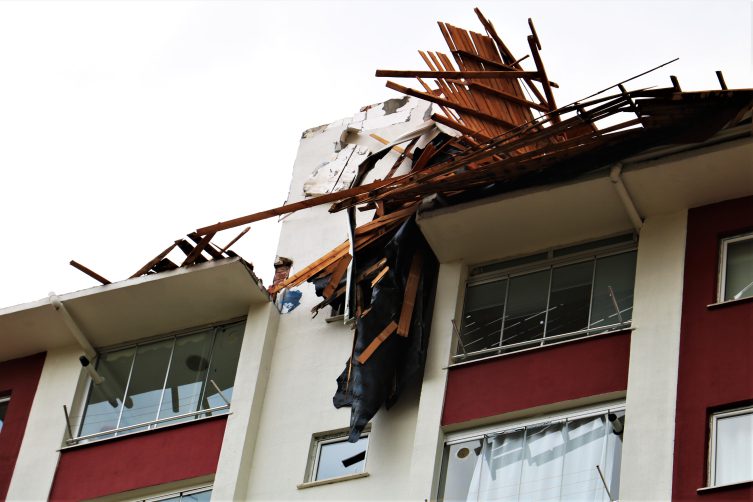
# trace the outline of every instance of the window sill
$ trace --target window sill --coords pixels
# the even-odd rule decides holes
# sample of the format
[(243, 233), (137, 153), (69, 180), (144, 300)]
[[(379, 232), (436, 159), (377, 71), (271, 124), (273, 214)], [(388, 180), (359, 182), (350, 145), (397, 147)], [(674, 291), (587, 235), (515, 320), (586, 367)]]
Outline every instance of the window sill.
[(745, 303), (752, 302), (753, 300), (753, 296), (749, 296), (735, 300), (728, 300), (707, 305), (707, 309), (713, 310), (714, 309), (722, 308), (727, 306)]
[(359, 473), (353, 474), (332, 478), (302, 483), (297, 485), (297, 489), (304, 489), (335, 483), (356, 479), (367, 477), (369, 476), (369, 472), (363, 472)]
[(708, 493), (712, 493), (718, 491), (722, 491), (726, 489), (730, 489), (748, 487), (753, 486), (753, 480), (747, 480), (728, 484), (711, 486), (704, 487), (697, 489), (697, 493), (700, 495)]

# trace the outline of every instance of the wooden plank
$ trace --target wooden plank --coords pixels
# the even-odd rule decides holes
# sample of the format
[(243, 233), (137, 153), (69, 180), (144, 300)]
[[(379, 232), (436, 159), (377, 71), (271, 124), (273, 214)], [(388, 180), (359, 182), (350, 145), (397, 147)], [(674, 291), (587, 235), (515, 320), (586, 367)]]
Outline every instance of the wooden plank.
[(234, 244), (247, 233), (250, 229), (250, 227), (247, 227), (243, 230), (233, 239), (225, 246), (221, 249), (221, 252), (224, 253)]
[(464, 82), (453, 80), (447, 80), (453, 83), (457, 83), (493, 95), (502, 99), (511, 101), (518, 104), (544, 112), (548, 112), (550, 108), (539, 104), (500, 90), (498, 90), (486, 85), (474, 82)]
[[(214, 249), (211, 245), (207, 245), (203, 251), (205, 251), (214, 259), (223, 259), (224, 257), (219, 249)], [(192, 232), (187, 235), (192, 241), (198, 245), (202, 243), (202, 237), (196, 233)]]
[(508, 79), (527, 78), (537, 80), (544, 78), (539, 73), (534, 71), (512, 70), (501, 70), (489, 71), (485, 70), (479, 71), (432, 71), (410, 70), (391, 70), (379, 69), (375, 71), (377, 77), (408, 78), (451, 78), (456, 79), (467, 78), (490, 79)]
[[(297, 273), (270, 289), (270, 293), (275, 293), (285, 287), (297, 285), (343, 257), (349, 252), (349, 242), (345, 241), (328, 253), (313, 262)], [(370, 233), (374, 230), (386, 227), (385, 229), (393, 228), (402, 223), (402, 219), (406, 218), (411, 214), (416, 211), (417, 206), (415, 206), (391, 213), (383, 217), (374, 220), (361, 226), (356, 229), (356, 236), (369, 234), (366, 239), (360, 240), (356, 246), (356, 250), (360, 249), (382, 236), (382, 234), (376, 232)]]
[(385, 266), (379, 273), (371, 282), (371, 286), (372, 288), (381, 281), (383, 277), (387, 274), (389, 270), (389, 266)]
[(275, 216), (279, 216), (294, 212), (298, 210), (338, 201), (398, 182), (408, 174), (399, 177), (376, 181), (350, 189), (343, 190), (311, 198), (298, 202), (284, 205), (274, 208), (218, 223), (197, 229), (196, 233), (200, 235), (205, 235), (210, 232), (217, 232), (270, 218)]
[(72, 259), (69, 263), (70, 265), (91, 277), (99, 282), (104, 285), (111, 284), (111, 281), (108, 280), (90, 269)]
[(337, 265), (332, 274), (330, 280), (323, 290), (322, 296), (329, 299), (336, 290), (341, 280), (348, 268), (348, 264), (353, 260), (349, 253), (337, 262)]
[[(503, 56), (508, 58), (508, 62), (512, 62), (512, 65), (517, 68), (521, 68), (519, 63), (523, 58), (517, 60), (506, 46), (497, 33), (492, 23), (486, 19), (478, 8), (475, 8), (474, 11), (487, 32), (494, 41)], [(541, 104), (545, 104), (546, 100), (537, 87), (532, 82), (530, 79), (525, 79), (524, 81)]]
[(213, 238), (216, 233), (212, 232), (205, 235), (201, 240), (194, 248), (181, 265), (181, 267), (191, 265), (195, 263), (201, 254), (201, 253), (207, 246), (212, 238)]
[(153, 267), (163, 259), (178, 245), (174, 243), (167, 248), (153, 259), (151, 260), (129, 278), (134, 278), (143, 275), (153, 268)]
[[(412, 160), (413, 156), (411, 150), (416, 144), (421, 137), (416, 137), (411, 141), (395, 162), (388, 173), (385, 176), (385, 178), (391, 178), (403, 162), (408, 155)], [(384, 209), (382, 205), (380, 216), (384, 214)]]
[(358, 357), (357, 360), (360, 364), (365, 364), (372, 355), (385, 340), (396, 331), (398, 327), (397, 323), (393, 320), (382, 330)]
[[(193, 252), (194, 248), (189, 242), (184, 239), (180, 239), (175, 242), (178, 248), (182, 251), (188, 256)], [(200, 253), (195, 261), (198, 263), (206, 262), (207, 260)]]
[(469, 128), (462, 124), (446, 117), (436, 114), (432, 114), (431, 119), (437, 122), (447, 126), (456, 130), (462, 133), (472, 137), (476, 137), (480, 140), (485, 142), (489, 140), (490, 138), (482, 133)]
[[(557, 106), (555, 101), (550, 83), (546, 78), (546, 73), (533, 35), (527, 37), (533, 58), (537, 68), (543, 77), (542, 83), (547, 102), (551, 111), (555, 110)], [(560, 120), (559, 114), (553, 117), (553, 122), (557, 124)]]
[(385, 85), (389, 88), (407, 95), (415, 97), (441, 105), (451, 107), (455, 109), (480, 118), (507, 128), (515, 128), (517, 125), (505, 120), (496, 117), (467, 106), (451, 102), (445, 99), (440, 98), (409, 88), (400, 85), (390, 81)]
[(409, 333), (419, 281), (420, 281), (423, 262), (423, 254), (419, 251), (413, 256), (405, 289), (399, 322), (397, 329), (398, 336), (407, 337)]
[(464, 59), (468, 58), (473, 60), (479, 63), (481, 63), (485, 66), (489, 66), (501, 70), (510, 70), (514, 69), (512, 66), (496, 61), (489, 59), (478, 54), (473, 53), (466, 50), (456, 50), (451, 52), (456, 55)]

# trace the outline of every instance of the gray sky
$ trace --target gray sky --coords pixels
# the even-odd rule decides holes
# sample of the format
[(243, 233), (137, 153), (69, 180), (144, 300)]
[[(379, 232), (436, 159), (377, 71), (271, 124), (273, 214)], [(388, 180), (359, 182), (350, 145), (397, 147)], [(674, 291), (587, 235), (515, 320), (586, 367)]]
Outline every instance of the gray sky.
[[(516, 55), (526, 54), (527, 17), (535, 20), (549, 77), (561, 84), (555, 95), (559, 104), (565, 104), (679, 56), (680, 61), (629, 84), (628, 88), (669, 84), (669, 75), (677, 75), (684, 90), (718, 89), (714, 70), (723, 70), (729, 88), (753, 87), (750, 0), (672, 1), (461, 2), (457, 1), (345, 2), (175, 1), (0, 2), (0, 218), (3, 236), (0, 247), (0, 308), (41, 298), (52, 290), (62, 294), (98, 284), (67, 264), (73, 258), (113, 281), (125, 279), (172, 242), (198, 227), (280, 205), (286, 199), (290, 174), (302, 130), (354, 114), (361, 106), (399, 96), (373, 75), (375, 69), (424, 69), (416, 49), (447, 51), (436, 20), (482, 31), (472, 9), (478, 4)], [(269, 284), (277, 241), (277, 222), (259, 223), (232, 249), (254, 263), (258, 274)], [(223, 245), (238, 232), (230, 229), (214, 239)]]

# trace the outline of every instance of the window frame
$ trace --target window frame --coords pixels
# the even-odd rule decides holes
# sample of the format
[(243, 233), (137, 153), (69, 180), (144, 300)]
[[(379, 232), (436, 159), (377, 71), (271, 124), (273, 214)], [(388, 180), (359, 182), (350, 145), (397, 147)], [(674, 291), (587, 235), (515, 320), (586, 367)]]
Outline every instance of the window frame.
[[(728, 484), (718, 484), (716, 480), (717, 475), (716, 471), (717, 451), (717, 424), (720, 419), (743, 415), (753, 415), (753, 405), (738, 407), (730, 409), (721, 410), (710, 413), (709, 422), (709, 437), (707, 481), (707, 487), (710, 488), (724, 486)], [(732, 485), (743, 483), (751, 482), (753, 479), (734, 481)]]
[[(161, 404), (158, 404), (154, 420), (139, 423), (84, 435), (80, 435), (85, 422), (89, 399), (95, 384), (91, 378), (87, 377), (86, 387), (81, 396), (79, 403), (80, 415), (73, 425), (76, 436), (65, 439), (65, 447), (71, 447), (81, 444), (86, 444), (92, 441), (101, 441), (115, 438), (134, 433), (150, 431), (155, 429), (185, 423), (182, 419), (193, 416), (195, 420), (228, 414), (232, 400), (228, 403), (208, 408), (177, 415), (158, 418)], [(163, 401), (175, 347), (175, 342), (178, 338), (187, 337), (213, 329), (211, 349), (208, 362), (210, 369), (214, 355), (217, 329), (228, 326), (243, 324), (245, 333), (245, 325), (248, 317), (242, 316), (223, 321), (148, 337), (134, 341), (122, 343), (103, 348), (98, 351), (96, 363), (98, 368), (102, 355), (139, 347), (145, 345), (156, 344), (166, 340), (174, 340), (166, 367), (159, 403)], [(123, 384), (123, 391), (127, 392), (131, 383), (136, 356), (135, 352), (128, 371), (127, 381)], [(117, 422), (119, 426), (123, 411), (122, 402)], [(205, 391), (209, 388), (209, 372), (204, 385)], [(144, 431), (129, 432), (133, 429), (141, 429), (147, 427)], [(119, 395), (117, 401), (122, 401)]]
[(605, 416), (612, 412), (623, 413), (623, 421), (626, 414), (626, 402), (624, 398), (579, 408), (555, 411), (539, 415), (525, 417), (491, 425), (481, 426), (469, 429), (445, 433), (441, 453), (441, 458), (437, 468), (437, 480), (435, 500), (444, 500), (444, 492), (446, 469), (446, 451), (449, 446), (474, 440), (482, 440), (487, 437), (505, 434), (527, 428), (537, 427), (555, 423), (571, 421), (590, 417)]
[[(302, 487), (335, 482), (352, 478), (368, 475), (367, 469), (369, 446), (367, 442), (363, 463), (363, 470), (357, 473), (346, 474), (328, 478), (316, 479), (318, 469), (323, 445), (332, 444), (347, 441), (349, 433), (349, 429), (345, 428), (316, 433), (312, 435), (309, 451), (309, 456), (303, 484), (298, 487)], [(364, 429), (358, 439), (369, 438), (371, 433), (371, 427), (369, 423)]]
[[(564, 246), (478, 265), (470, 267), (469, 275), (464, 284), (457, 320), (453, 320), (454, 342), (451, 366), (546, 346), (629, 329), (633, 320), (569, 332), (546, 336), (546, 329), (551, 291), (553, 271), (558, 268), (583, 263), (594, 262), (594, 268), (592, 273), (589, 306), (589, 322), (593, 306), (593, 289), (596, 278), (596, 260), (638, 251), (637, 234), (618, 234), (620, 235), (573, 245)], [(542, 338), (468, 352), (463, 351), (460, 337), (462, 318), (466, 310), (466, 301), (468, 288), (507, 280), (503, 317), (507, 316), (510, 282), (514, 278), (536, 273), (549, 270), (549, 284), (547, 292), (547, 313), (545, 319), (545, 330)], [(504, 267), (504, 263), (510, 263), (510, 267)], [(504, 329), (499, 333), (502, 338)], [(483, 270), (493, 268), (490, 272)]]
[(160, 502), (158, 501), (168, 500), (177, 496), (181, 497), (194, 494), (213, 490), (213, 484), (205, 485), (204, 486), (194, 487), (182, 490), (174, 491), (170, 491), (163, 494), (150, 497), (143, 497), (135, 500), (137, 502)]
[(750, 296), (744, 296), (738, 299), (725, 299), (725, 291), (727, 279), (727, 260), (729, 244), (749, 240), (753, 240), (753, 232), (746, 232), (721, 239), (720, 242), (719, 268), (718, 273), (717, 303), (725, 303), (738, 301), (750, 298)]
[[(11, 398), (11, 394), (7, 394), (3, 395), (0, 395), (0, 405), (10, 402)], [(9, 408), (9, 404), (8, 404), (6, 408), (6, 415), (2, 417), (0, 417), (0, 435), (5, 427), (5, 417), (7, 417), (7, 411)]]

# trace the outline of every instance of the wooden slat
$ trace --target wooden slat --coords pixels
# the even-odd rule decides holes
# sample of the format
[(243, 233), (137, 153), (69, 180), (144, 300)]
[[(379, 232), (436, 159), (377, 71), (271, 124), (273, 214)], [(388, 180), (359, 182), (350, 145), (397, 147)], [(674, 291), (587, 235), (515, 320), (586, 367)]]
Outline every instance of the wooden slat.
[(224, 253), (234, 244), (247, 233), (250, 229), (250, 227), (247, 227), (243, 230), (225, 246), (221, 249), (221, 252)]
[[(546, 78), (546, 73), (533, 35), (528, 37), (528, 41), (534, 61), (539, 71), (543, 77), (542, 83), (547, 102), (551, 112), (557, 108), (550, 83)], [(559, 115), (554, 115), (554, 122), (556, 123), (560, 121)]]
[(389, 266), (385, 266), (379, 273), (371, 282), (371, 286), (372, 288), (381, 281), (383, 277), (387, 274), (389, 270)]
[(197, 229), (196, 233), (200, 235), (205, 235), (210, 232), (217, 232), (270, 218), (275, 216), (279, 216), (294, 212), (298, 210), (308, 208), (341, 200), (348, 197), (368, 192), (375, 189), (399, 182), (402, 177), (398, 177), (389, 179), (380, 180), (353, 188), (309, 198), (299, 202), (288, 204), (271, 209), (255, 213), (245, 216), (229, 220)]
[(472, 89), (476, 89), (482, 92), (485, 92), (505, 100), (508, 100), (518, 104), (544, 112), (548, 112), (549, 108), (547, 107), (506, 92), (498, 90), (486, 85), (474, 82), (465, 82), (450, 80), (450, 82), (468, 86)]
[(91, 277), (98, 281), (104, 285), (111, 284), (111, 281), (108, 280), (90, 269), (72, 259), (69, 263), (70, 265)]
[(332, 274), (330, 280), (323, 290), (322, 296), (325, 298), (329, 298), (335, 292), (351, 261), (352, 257), (348, 254), (337, 262), (337, 265)]
[(393, 320), (382, 330), (358, 357), (357, 360), (360, 364), (365, 364), (372, 355), (385, 340), (396, 331), (398, 327), (397, 323)]
[[(205, 251), (214, 259), (220, 259), (224, 258), (221, 251), (219, 249), (215, 249), (211, 246), (211, 242), (210, 245), (205, 245), (203, 251)], [(202, 243), (202, 237), (196, 233), (192, 232), (187, 235), (192, 241), (198, 245)]]
[(154, 267), (158, 263), (164, 259), (178, 244), (174, 243), (171, 245), (141, 268), (137, 272), (133, 274), (130, 278), (138, 277), (146, 273)]
[(456, 79), (467, 78), (490, 79), (501, 79), (505, 78), (509, 79), (526, 78), (537, 80), (543, 78), (538, 72), (532, 71), (515, 70), (475, 71), (432, 71), (410, 70), (391, 70), (380, 69), (376, 70), (376, 77), (409, 78), (451, 78)]
[(513, 124), (508, 121), (496, 117), (467, 106), (451, 102), (445, 99), (440, 98), (409, 88), (400, 85), (390, 81), (385, 85), (389, 88), (407, 95), (415, 97), (441, 105), (451, 107), (455, 109), (475, 116), (507, 128), (515, 128), (517, 124)]
[(194, 264), (200, 256), (202, 251), (206, 248), (212, 238), (216, 233), (212, 232), (205, 235), (201, 240), (194, 248), (181, 265), (182, 266), (186, 266)]
[(403, 301), (397, 329), (397, 334), (403, 337), (408, 337), (412, 317), (422, 269), (423, 261), (423, 254), (419, 251), (413, 256), (405, 289)]

